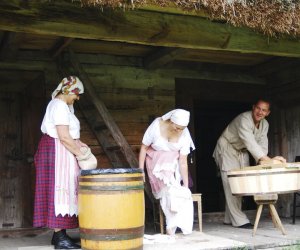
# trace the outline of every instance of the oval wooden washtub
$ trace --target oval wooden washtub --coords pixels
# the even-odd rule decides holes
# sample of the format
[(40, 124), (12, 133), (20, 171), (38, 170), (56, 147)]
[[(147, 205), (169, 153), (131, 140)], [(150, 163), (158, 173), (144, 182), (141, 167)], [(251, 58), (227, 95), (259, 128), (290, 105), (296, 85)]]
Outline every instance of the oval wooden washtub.
[(273, 194), (294, 192), (300, 190), (300, 163), (288, 163), (284, 164), (262, 165), (251, 167), (245, 167), (241, 169), (232, 170), (227, 172), (227, 174), (231, 190), (233, 195), (247, 196), (267, 194)]

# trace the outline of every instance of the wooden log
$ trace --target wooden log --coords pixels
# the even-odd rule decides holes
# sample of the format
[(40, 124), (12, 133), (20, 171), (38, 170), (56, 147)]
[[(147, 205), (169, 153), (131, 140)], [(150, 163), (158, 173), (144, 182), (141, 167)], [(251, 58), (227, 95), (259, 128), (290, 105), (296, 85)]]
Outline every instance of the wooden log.
[(1, 1), (0, 8), (0, 29), (10, 31), (49, 35), (54, 35), (74, 38), (93, 39), (100, 39), (110, 41), (118, 41), (149, 45), (202, 49), (207, 49), (237, 51), (242, 51), (246, 53), (260, 53), (274, 55), (296, 57), (300, 57), (300, 47), (297, 40), (289, 38), (283, 39), (273, 39), (250, 30), (246, 28), (236, 28), (226, 24), (216, 22), (212, 22), (206, 18), (183, 15), (175, 15), (155, 12), (136, 10), (127, 11), (106, 9), (102, 12), (95, 8), (83, 8), (79, 2), (64, 1), (44, 2), (33, 0), (28, 2), (24, 5), (23, 0), (17, 0), (11, 1)]

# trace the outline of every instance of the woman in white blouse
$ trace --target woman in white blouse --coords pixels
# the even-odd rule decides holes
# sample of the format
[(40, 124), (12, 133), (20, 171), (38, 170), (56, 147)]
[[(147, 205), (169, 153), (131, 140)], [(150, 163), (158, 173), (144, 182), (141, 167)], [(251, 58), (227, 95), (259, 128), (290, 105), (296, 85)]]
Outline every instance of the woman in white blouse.
[(46, 227), (54, 230), (53, 237), (51, 242), (56, 249), (80, 249), (80, 246), (75, 243), (66, 233), (65, 229), (78, 228), (77, 209), (77, 189), (79, 170), (78, 163), (76, 157), (84, 158), (84, 155), (79, 148), (86, 145), (79, 140), (80, 136), (80, 124), (74, 113), (73, 105), (75, 101), (79, 100), (79, 95), (84, 92), (83, 83), (75, 76), (71, 76), (63, 79), (52, 94), (52, 98), (47, 107), (41, 127), (43, 135), (39, 143), (38, 149), (35, 155), (36, 179), (36, 186), (34, 212), (34, 227)]
[(142, 143), (139, 156), (139, 168), (143, 169), (146, 162), (147, 172), (152, 191), (155, 198), (160, 200), (160, 204), (165, 215), (167, 228), (167, 234), (174, 235), (177, 227), (181, 229), (184, 234), (191, 234), (193, 225), (193, 203), (190, 191), (188, 187), (188, 170), (187, 157), (190, 152), (190, 149), (194, 150), (195, 148), (187, 127), (189, 120), (190, 113), (182, 109), (176, 109), (169, 112), (163, 116), (155, 119), (145, 132)]

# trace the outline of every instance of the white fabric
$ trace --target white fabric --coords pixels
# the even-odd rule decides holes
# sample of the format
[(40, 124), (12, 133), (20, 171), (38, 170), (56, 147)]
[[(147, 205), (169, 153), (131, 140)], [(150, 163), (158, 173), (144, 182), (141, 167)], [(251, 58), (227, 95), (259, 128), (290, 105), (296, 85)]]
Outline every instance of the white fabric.
[(190, 190), (188, 188), (178, 185), (174, 185), (165, 188), (165, 193), (160, 200), (160, 204), (166, 218), (167, 229), (173, 229), (175, 234), (176, 227), (178, 227), (182, 230), (183, 234), (188, 234), (192, 233), (193, 225), (193, 219), (194, 215), (193, 202)]
[(158, 234), (152, 235), (144, 234), (143, 243), (144, 244), (148, 244), (165, 243), (169, 244), (170, 243), (175, 243), (176, 241), (175, 237), (173, 236), (168, 235), (164, 234)]
[(169, 112), (162, 116), (162, 119), (165, 120), (169, 120), (169, 119), (174, 123), (180, 126), (188, 126), (190, 116), (190, 112), (183, 109), (176, 109)]
[(92, 154), (91, 149), (88, 147), (80, 147), (81, 152), (85, 155), (81, 156), (78, 156), (76, 157), (78, 162), (79, 167), (83, 170), (89, 170), (96, 169), (97, 167), (97, 161), (96, 157)]
[(195, 147), (190, 134), (188, 128), (185, 128), (182, 133), (178, 140), (178, 142), (170, 142), (166, 139), (161, 136), (160, 131), (159, 122), (161, 118), (156, 118), (152, 123), (147, 129), (144, 135), (142, 142), (144, 145), (149, 146), (151, 145), (152, 148), (157, 151), (161, 150), (164, 151), (179, 151), (181, 155), (188, 155), (190, 152), (190, 148), (195, 149)]
[[(181, 180), (181, 177), (179, 169), (179, 164), (177, 159), (175, 159), (173, 163), (165, 164), (156, 164), (153, 170), (153, 175), (160, 180), (167, 186), (175, 185), (173, 184), (175, 183), (179, 184)], [(154, 193), (155, 198), (157, 199), (161, 198), (161, 195), (159, 194), (155, 195)], [(167, 176), (163, 174), (166, 172), (171, 174), (171, 176)]]
[(58, 138), (57, 130), (56, 129), (56, 125), (68, 125), (70, 134), (73, 139), (79, 139), (80, 137), (80, 123), (76, 116), (74, 114), (74, 109), (70, 110), (70, 107), (63, 101), (59, 99), (55, 98), (55, 99), (51, 100), (48, 105), (42, 123), (41, 127), (41, 131), (45, 134), (47, 134), (51, 137), (54, 138)]
[(69, 215), (69, 216), (78, 215), (77, 206), (78, 202), (77, 197), (77, 189), (78, 183), (79, 167), (76, 159), (74, 155), (69, 151), (65, 147), (60, 141), (59, 139), (55, 139), (55, 188), (54, 192), (55, 210), (55, 214), (57, 217), (60, 213), (62, 216)]

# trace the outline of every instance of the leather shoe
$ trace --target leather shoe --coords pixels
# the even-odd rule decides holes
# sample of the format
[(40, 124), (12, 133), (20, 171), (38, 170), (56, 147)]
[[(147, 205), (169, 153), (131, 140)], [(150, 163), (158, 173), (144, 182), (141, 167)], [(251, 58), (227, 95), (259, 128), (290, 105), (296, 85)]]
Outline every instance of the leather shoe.
[(60, 230), (62, 231), (54, 232), (51, 242), (54, 245), (54, 249), (81, 249), (81, 247), (77, 244), (72, 241), (71, 238), (68, 237), (65, 230)]
[[(62, 230), (65, 234), (67, 238), (68, 237), (72, 242), (76, 243), (80, 242), (80, 238), (72, 238), (68, 235), (66, 233), (66, 229), (62, 229), (61, 232)], [(51, 240), (51, 244), (54, 245), (54, 240), (55, 232), (54, 232)]]
[(238, 228), (247, 229), (252, 229), (253, 228), (253, 224), (249, 223), (245, 223), (247, 224), (244, 224), (240, 226), (238, 226)]

